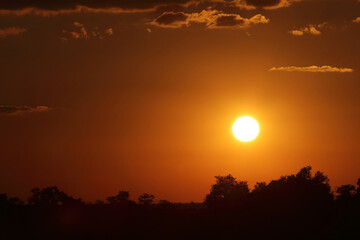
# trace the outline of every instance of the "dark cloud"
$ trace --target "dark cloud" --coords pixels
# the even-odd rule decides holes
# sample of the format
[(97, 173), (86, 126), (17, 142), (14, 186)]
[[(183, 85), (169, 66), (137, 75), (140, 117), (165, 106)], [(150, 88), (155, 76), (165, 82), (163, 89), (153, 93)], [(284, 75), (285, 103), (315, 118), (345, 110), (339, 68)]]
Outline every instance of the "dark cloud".
[(50, 108), (46, 106), (38, 106), (34, 107), (24, 106), (8, 106), (0, 105), (0, 115), (17, 115), (25, 113), (34, 112), (46, 112), (50, 110)]
[(246, 22), (245, 21), (244, 19), (240, 19), (235, 15), (225, 15), (223, 16), (219, 16), (215, 21), (215, 25), (219, 27), (229, 27), (238, 25), (242, 25)]
[(230, 28), (234, 29), (247, 28), (253, 25), (260, 24), (264, 24), (270, 22), (264, 15), (258, 14), (250, 18), (244, 18), (237, 14), (226, 14), (220, 11), (216, 10), (204, 10), (198, 13), (168, 12), (164, 13), (150, 23), (151, 24), (159, 27), (166, 28), (179, 28), (183, 26), (189, 26), (193, 23), (201, 23), (205, 24), (207, 28), (211, 29), (222, 28)]
[(194, 4), (194, 0), (155, 0), (151, 1), (143, 0), (90, 0), (54, 0), (50, 1), (40, 0), (21, 0), (17, 1), (7, 0), (2, 0), (0, 3), (0, 15), (12, 15), (16, 16), (33, 15), (47, 17), (67, 14), (88, 13), (109, 13), (113, 14), (124, 13), (134, 13), (155, 11), (162, 6), (181, 6), (185, 7), (189, 5)]
[(188, 16), (181, 12), (177, 13), (170, 12), (166, 12), (164, 13), (156, 19), (155, 20), (156, 23), (160, 25), (168, 25), (173, 24), (177, 22), (184, 22), (187, 20)]
[[(274, 9), (290, 6), (293, 2), (297, 2), (302, 0), (51, 0), (21, 0), (17, 1), (9, 0), (0, 0), (0, 15), (12, 15), (16, 16), (33, 15), (47, 17), (67, 14), (90, 13), (108, 13), (112, 14), (129, 13), (135, 13), (150, 12), (162, 9), (162, 11), (174, 11), (174, 9), (185, 11), (197, 9), (198, 12), (201, 9), (224, 9), (229, 8), (248, 9), (248, 10), (257, 8)], [(170, 18), (173, 16), (166, 16)]]
[[(117, 11), (114, 10), (109, 12), (119, 12), (119, 8), (125, 11), (131, 12), (131, 10), (137, 10), (156, 9), (161, 6), (170, 6), (179, 5), (183, 7), (196, 6), (203, 4), (209, 7), (216, 8), (217, 5), (224, 6), (237, 7), (242, 9), (265, 8), (272, 9), (289, 6), (294, 2), (302, 0), (15, 0), (0, 0), (0, 12), (2, 9), (2, 13), (12, 13), (12, 12), (27, 9), (33, 9), (25, 13), (34, 13), (34, 9), (45, 11), (64, 11), (61, 13), (70, 13), (75, 12), (70, 10), (79, 10), (79, 8), (83, 6), (80, 10), (94, 12), (94, 9), (118, 9)], [(49, 16), (57, 14), (53, 12), (46, 14)], [(38, 13), (38, 15), (47, 15), (45, 14)], [(19, 13), (15, 12), (15, 14), (20, 15)], [(5, 10), (10, 12), (4, 12)]]
[(246, 4), (249, 5), (257, 7), (271, 7), (279, 5), (281, 2), (281, 0), (245, 0)]
[(77, 6), (85, 6), (93, 8), (105, 8), (116, 7), (124, 9), (142, 9), (151, 8), (163, 4), (185, 4), (191, 0), (14, 0), (0, 0), (0, 9), (16, 10), (26, 8), (35, 8), (47, 10), (74, 9)]

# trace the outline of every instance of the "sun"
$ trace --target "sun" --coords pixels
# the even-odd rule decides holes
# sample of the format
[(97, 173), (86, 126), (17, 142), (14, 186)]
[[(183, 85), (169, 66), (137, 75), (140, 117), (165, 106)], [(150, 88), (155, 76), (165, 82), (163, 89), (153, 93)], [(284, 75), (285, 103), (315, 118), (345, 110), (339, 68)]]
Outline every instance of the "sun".
[(234, 123), (232, 128), (233, 134), (237, 140), (244, 142), (249, 142), (255, 139), (258, 135), (260, 131), (260, 129), (259, 125), (255, 119), (251, 117), (247, 116), (243, 116), (243, 117), (238, 118)]

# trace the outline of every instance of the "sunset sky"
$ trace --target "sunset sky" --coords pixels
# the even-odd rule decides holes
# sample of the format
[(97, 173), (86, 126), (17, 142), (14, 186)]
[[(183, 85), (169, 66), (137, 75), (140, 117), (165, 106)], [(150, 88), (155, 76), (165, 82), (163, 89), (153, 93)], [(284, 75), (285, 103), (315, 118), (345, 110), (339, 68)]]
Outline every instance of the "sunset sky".
[[(70, 195), (92, 201), (114, 195), (120, 190), (129, 190), (132, 199), (145, 192), (154, 194), (157, 200), (164, 199), (177, 202), (202, 201), (217, 175), (231, 174), (239, 179), (248, 181), (251, 187), (258, 181), (267, 181), (295, 172), (308, 165), (327, 174), (333, 187), (356, 182), (360, 175), (360, 1), (354, 0), (86, 0), (1, 0), (0, 8), (0, 191), (26, 199), (32, 188), (56, 185)], [(243, 114), (257, 119), (261, 129), (258, 138), (248, 143), (237, 142), (231, 131), (233, 122)]]

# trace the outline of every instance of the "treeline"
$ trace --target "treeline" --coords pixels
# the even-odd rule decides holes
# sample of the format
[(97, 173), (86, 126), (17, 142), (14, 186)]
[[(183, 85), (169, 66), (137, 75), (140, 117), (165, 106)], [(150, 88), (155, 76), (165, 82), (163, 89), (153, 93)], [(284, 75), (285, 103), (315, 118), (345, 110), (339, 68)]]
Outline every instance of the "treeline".
[(86, 203), (81, 199), (73, 198), (55, 186), (42, 189), (34, 188), (26, 202), (18, 198), (10, 198), (5, 194), (0, 194), (0, 239), (70, 239), (140, 239), (156, 237), (158, 239), (205, 239), (209, 238), (228, 239), (355, 239), (360, 236), (360, 180), (354, 185), (343, 185), (332, 191), (328, 177), (321, 172), (311, 173), (311, 167), (305, 167), (295, 174), (284, 176), (269, 183), (258, 182), (251, 191), (247, 182), (238, 180), (231, 175), (215, 177), (216, 181), (211, 187), (210, 191), (205, 197), (203, 203), (172, 203), (165, 200), (155, 201), (155, 196), (147, 193), (140, 195), (136, 201), (130, 200), (129, 191), (119, 191), (118, 195), (107, 197), (105, 201), (97, 201), (93, 203)]

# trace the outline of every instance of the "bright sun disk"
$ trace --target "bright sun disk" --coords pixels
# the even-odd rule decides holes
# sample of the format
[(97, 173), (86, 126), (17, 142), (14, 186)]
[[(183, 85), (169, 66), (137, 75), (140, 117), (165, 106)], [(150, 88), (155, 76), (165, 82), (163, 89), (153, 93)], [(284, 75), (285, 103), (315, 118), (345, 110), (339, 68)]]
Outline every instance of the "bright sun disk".
[(255, 119), (251, 117), (247, 116), (245, 116), (237, 119), (234, 123), (232, 128), (233, 134), (237, 140), (244, 142), (249, 142), (255, 139), (258, 135), (260, 131), (260, 129), (259, 125)]

